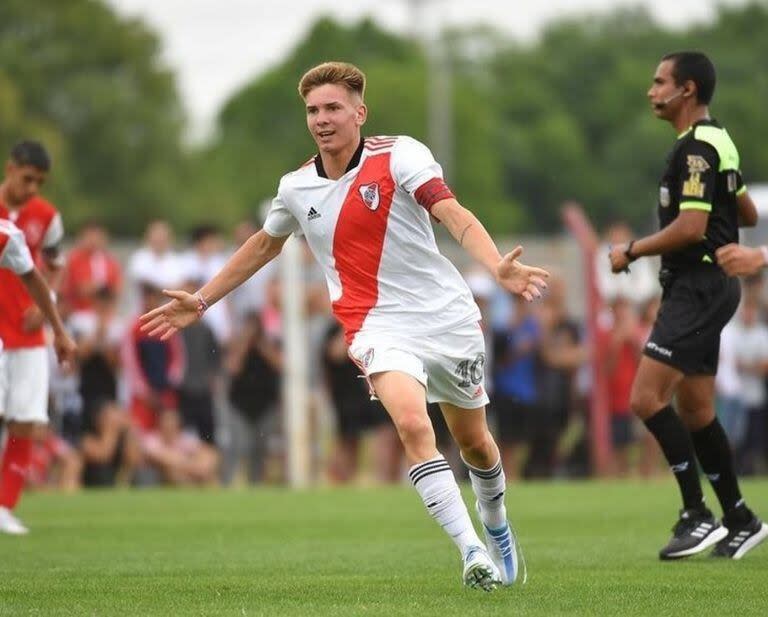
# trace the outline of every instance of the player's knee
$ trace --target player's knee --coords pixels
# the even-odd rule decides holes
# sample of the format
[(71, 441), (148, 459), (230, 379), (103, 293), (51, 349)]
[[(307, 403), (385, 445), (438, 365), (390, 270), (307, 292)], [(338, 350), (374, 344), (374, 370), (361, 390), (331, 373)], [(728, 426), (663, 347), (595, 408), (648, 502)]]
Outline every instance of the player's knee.
[(433, 434), (433, 430), (429, 419), (426, 413), (409, 412), (400, 415), (395, 422), (396, 427), (402, 441), (407, 444), (416, 444), (430, 439)]
[(632, 391), (630, 399), (630, 409), (635, 415), (642, 419), (646, 419), (662, 408), (665, 404), (653, 392), (643, 389), (635, 389)]
[(456, 441), (463, 455), (474, 460), (479, 458), (484, 459), (488, 457), (491, 453), (495, 451), (493, 439), (490, 433), (487, 431), (475, 431), (456, 435)]

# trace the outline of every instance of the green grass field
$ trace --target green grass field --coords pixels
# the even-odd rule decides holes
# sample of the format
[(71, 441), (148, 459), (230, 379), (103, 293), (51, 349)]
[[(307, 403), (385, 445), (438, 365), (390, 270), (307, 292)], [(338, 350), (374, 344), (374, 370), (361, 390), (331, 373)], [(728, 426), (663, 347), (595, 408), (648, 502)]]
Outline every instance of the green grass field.
[[(527, 555), (529, 584), (487, 594), (461, 587), (459, 553), (426, 514), (416, 494), (409, 488), (325, 489), (297, 492), (282, 489), (186, 491), (89, 492), (71, 496), (40, 494), (26, 496), (17, 513), (33, 529), (29, 537), (0, 537), (0, 615), (305, 615), (460, 616), (481, 615), (768, 615), (768, 545), (761, 546), (738, 563), (700, 557), (664, 564), (655, 557), (676, 517), (677, 496), (671, 481), (648, 483), (562, 483), (516, 485), (509, 489), (507, 501)], [(768, 481), (744, 482), (745, 492), (754, 508), (768, 516)]]

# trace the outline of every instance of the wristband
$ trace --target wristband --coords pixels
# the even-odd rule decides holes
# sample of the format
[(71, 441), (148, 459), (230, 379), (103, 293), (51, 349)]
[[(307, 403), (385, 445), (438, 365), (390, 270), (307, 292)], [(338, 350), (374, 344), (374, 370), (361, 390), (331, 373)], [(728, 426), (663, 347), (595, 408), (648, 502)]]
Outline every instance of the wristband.
[(202, 317), (202, 316), (206, 311), (209, 307), (207, 303), (199, 290), (195, 295), (198, 301), (197, 306), (197, 311), (198, 317)]
[(631, 240), (628, 245), (624, 253), (626, 257), (630, 262), (634, 262), (638, 257), (637, 256), (633, 256), (631, 252), (634, 244), (636, 240)]
[(759, 247), (763, 257), (764, 265), (768, 265), (768, 246), (764, 245)]

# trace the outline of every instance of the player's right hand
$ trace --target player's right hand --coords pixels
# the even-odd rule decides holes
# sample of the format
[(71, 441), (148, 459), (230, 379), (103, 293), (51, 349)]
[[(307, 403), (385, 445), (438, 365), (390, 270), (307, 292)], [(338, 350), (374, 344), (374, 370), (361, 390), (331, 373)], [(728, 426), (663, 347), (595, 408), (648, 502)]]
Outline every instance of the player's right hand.
[(193, 294), (180, 290), (163, 290), (163, 294), (173, 299), (171, 301), (146, 313), (140, 317), (142, 331), (153, 337), (158, 337), (162, 340), (166, 340), (179, 330), (191, 324), (199, 319), (198, 306), (198, 299)]
[(77, 346), (73, 339), (65, 332), (61, 332), (54, 335), (53, 345), (58, 361), (64, 368), (68, 368), (72, 366), (74, 361), (77, 350)]

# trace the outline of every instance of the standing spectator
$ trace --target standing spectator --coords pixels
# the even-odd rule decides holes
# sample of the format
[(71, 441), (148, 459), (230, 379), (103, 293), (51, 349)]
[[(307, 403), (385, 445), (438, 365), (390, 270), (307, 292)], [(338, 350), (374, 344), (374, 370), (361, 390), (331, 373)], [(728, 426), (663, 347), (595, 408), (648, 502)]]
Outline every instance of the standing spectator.
[(634, 441), (633, 431), (634, 419), (630, 406), (630, 398), (632, 386), (644, 343), (638, 336), (639, 323), (632, 304), (625, 298), (617, 296), (611, 304), (611, 318), (607, 328), (599, 334), (606, 341), (599, 348), (605, 352), (603, 359), (607, 375), (608, 397), (610, 420), (610, 429), (613, 452), (612, 468), (615, 476), (625, 476), (630, 472), (629, 450)]
[[(191, 247), (182, 257), (183, 280), (209, 280), (219, 272), (226, 262), (226, 257), (222, 250), (220, 231), (215, 225), (203, 224), (194, 228), (191, 233)], [(212, 330), (220, 346), (225, 347), (232, 334), (232, 328), (229, 299), (218, 303), (205, 313), (203, 319)]]
[[(183, 345), (180, 335), (175, 335), (164, 341), (150, 337), (142, 331), (138, 319), (129, 328), (123, 342), (122, 353), (122, 363), (124, 367), (130, 403), (130, 414), (135, 426), (144, 432), (154, 428), (158, 412), (165, 409), (177, 409), (177, 388), (183, 376), (184, 370), (184, 356)], [(161, 291), (149, 283), (143, 283), (142, 288), (143, 311), (149, 310), (160, 305), (163, 297)]]
[(538, 391), (536, 412), (531, 416), (528, 435), (530, 451), (523, 474), (526, 478), (551, 477), (555, 469), (558, 441), (568, 421), (574, 401), (574, 377), (577, 370), (586, 360), (586, 351), (580, 343), (579, 326), (567, 315), (565, 283), (562, 277), (554, 275), (551, 280), (539, 312), (540, 338), (538, 353), (537, 387)]
[(81, 228), (75, 246), (68, 255), (62, 287), (62, 296), (71, 312), (91, 312), (94, 306), (94, 296), (100, 289), (108, 289), (115, 297), (121, 293), (123, 284), (121, 267), (117, 259), (108, 251), (109, 235), (103, 225), (96, 221), (90, 221)]
[(173, 232), (167, 221), (160, 219), (149, 222), (144, 235), (144, 244), (131, 256), (128, 267), (128, 275), (134, 288), (131, 292), (139, 299), (141, 283), (148, 282), (159, 288), (172, 288), (181, 284), (183, 276), (182, 264), (179, 256), (173, 249)]
[[(184, 428), (192, 431), (207, 444), (214, 444), (215, 428), (213, 391), (218, 390), (221, 364), (219, 346), (212, 330), (205, 321), (200, 320), (180, 333), (183, 343), (185, 372), (179, 388), (179, 408)], [(187, 281), (184, 287), (187, 291), (194, 291), (199, 287), (200, 281)]]
[(736, 319), (729, 322), (722, 331), (718, 367), (715, 384), (716, 388), (716, 409), (718, 417), (728, 437), (737, 461), (741, 453), (746, 435), (748, 420), (748, 410), (744, 403), (741, 379), (739, 372), (737, 356), (741, 329)]
[(493, 408), (497, 414), (497, 431), (503, 468), (507, 470), (508, 478), (513, 479), (518, 478), (521, 464), (519, 446), (527, 444), (531, 420), (538, 411), (537, 407), (539, 395), (536, 372), (537, 358), (541, 337), (541, 329), (527, 302), (519, 296), (515, 296), (515, 308), (508, 328), (495, 334), (494, 355), (496, 360), (494, 374), (494, 401)]
[(768, 375), (768, 327), (759, 320), (759, 306), (756, 297), (747, 295), (742, 303), (735, 326), (735, 351), (742, 401), (746, 408), (747, 422), (746, 437), (741, 452), (737, 452), (736, 459), (742, 473), (751, 474), (758, 470), (763, 452), (766, 426), (766, 387), (765, 380)]
[(232, 444), (226, 458), (223, 474), (225, 484), (230, 482), (241, 459), (246, 458), (248, 479), (251, 484), (263, 481), (270, 436), (276, 429), (280, 388), (280, 377), (283, 359), (278, 343), (266, 336), (261, 316), (253, 313), (230, 348), (227, 358), (227, 369), (230, 375), (229, 402), (233, 405), (232, 424)]
[(341, 326), (334, 319), (326, 332), (322, 362), (326, 383), (337, 419), (337, 435), (334, 450), (330, 464), (330, 474), (334, 482), (346, 483), (353, 480), (358, 470), (361, 438), (366, 431), (375, 430), (377, 444), (374, 448), (375, 456), (374, 465), (378, 481), (392, 481), (388, 454), (393, 440), (397, 441), (397, 434), (382, 405), (378, 400), (371, 400), (367, 383), (358, 377), (360, 371), (348, 355), (348, 349)]

